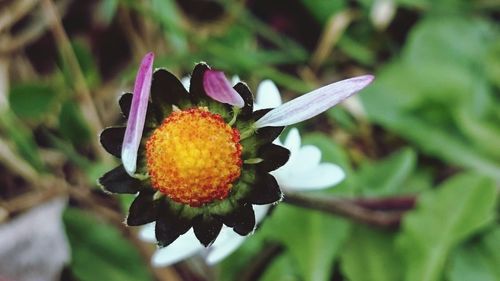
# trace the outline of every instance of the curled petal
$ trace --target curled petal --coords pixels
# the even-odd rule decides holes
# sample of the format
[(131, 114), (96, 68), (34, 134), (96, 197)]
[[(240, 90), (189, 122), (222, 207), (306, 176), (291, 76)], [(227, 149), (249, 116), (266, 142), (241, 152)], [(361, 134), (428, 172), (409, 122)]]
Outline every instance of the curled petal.
[(225, 103), (241, 108), (244, 106), (244, 101), (242, 97), (234, 90), (230, 83), (226, 78), (223, 72), (209, 69), (205, 71), (203, 78), (203, 86), (205, 91), (207, 95), (213, 99), (222, 103)]
[(132, 101), (123, 142), (121, 153), (121, 158), (126, 171), (129, 175), (133, 176), (136, 170), (137, 153), (140, 143), (146, 117), (148, 103), (150, 92), (152, 76), (152, 68), (154, 57), (154, 53), (148, 53), (143, 59), (142, 61), (136, 77)]
[(303, 95), (288, 102), (270, 111), (257, 121), (254, 125), (258, 128), (269, 126), (285, 126), (297, 123), (311, 118), (325, 111), (359, 91), (365, 87), (373, 81), (374, 76), (370, 75), (365, 75), (340, 81), (323, 87)]

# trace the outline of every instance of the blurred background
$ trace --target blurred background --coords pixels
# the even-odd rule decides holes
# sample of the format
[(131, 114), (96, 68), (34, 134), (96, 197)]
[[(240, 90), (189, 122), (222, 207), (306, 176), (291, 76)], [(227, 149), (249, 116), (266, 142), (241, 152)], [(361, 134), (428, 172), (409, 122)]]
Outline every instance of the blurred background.
[[(496, 0), (239, 0), (229, 1), (203, 0), (0, 0), (0, 281), (49, 280), (116, 281), (139, 280), (352, 280), (451, 280), (500, 280), (500, 236), (498, 199), (500, 180), (500, 2)], [(140, 59), (148, 50), (156, 53), (155, 67), (166, 67), (180, 77), (188, 75), (196, 62), (203, 61), (247, 82), (254, 93), (260, 81), (270, 79), (277, 84), (285, 101), (320, 86), (352, 76), (373, 72), (377, 80), (353, 99), (299, 126), (303, 143), (320, 147), (323, 161), (341, 165), (347, 178), (335, 187), (307, 194), (328, 199), (329, 207), (316, 210), (285, 203), (279, 204), (256, 232), (234, 254), (215, 266), (207, 266), (199, 255), (168, 267), (151, 267), (150, 259), (156, 247), (137, 238), (137, 228), (126, 228), (123, 223), (132, 196), (106, 195), (97, 185), (95, 180), (118, 163), (99, 146), (98, 134), (104, 127), (124, 123), (116, 101), (123, 92), (130, 91)], [(338, 201), (354, 203), (369, 216), (368, 220), (334, 210)]]

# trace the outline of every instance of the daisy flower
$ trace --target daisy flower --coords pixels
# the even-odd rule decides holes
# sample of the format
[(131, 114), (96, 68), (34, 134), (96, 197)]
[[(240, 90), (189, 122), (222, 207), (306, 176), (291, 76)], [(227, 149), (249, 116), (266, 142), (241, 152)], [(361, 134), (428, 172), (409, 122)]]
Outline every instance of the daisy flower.
[(286, 164), (291, 152), (283, 147), (272, 143), (286, 126), (314, 117), (367, 86), (374, 78), (370, 75), (356, 77), (325, 86), (274, 108), (253, 111), (253, 95), (244, 83), (239, 83), (232, 87), (222, 72), (213, 70), (205, 63), (196, 64), (191, 76), (189, 91), (185, 89), (179, 79), (165, 69), (152, 70), (154, 54), (150, 53), (142, 61), (135, 83), (133, 94), (124, 94), (119, 101), (122, 112), (127, 118), (127, 125), (104, 129), (100, 137), (101, 143), (107, 151), (121, 159), (122, 164), (102, 176), (99, 181), (104, 190), (115, 193), (138, 194), (130, 207), (126, 223), (131, 227), (155, 222), (155, 237), (160, 247), (166, 247), (191, 230), (204, 247), (213, 244), (224, 226), (244, 237), (254, 230), (256, 222), (254, 206), (276, 203), (282, 199), (282, 193), (275, 178), (269, 173)]
[[(290, 159), (286, 164), (271, 173), (275, 178), (283, 191), (305, 191), (315, 189), (322, 189), (334, 186), (343, 180), (345, 175), (340, 167), (331, 163), (320, 163), (321, 151), (315, 146), (310, 145), (302, 146), (299, 131), (293, 127), (282, 144), (278, 138), (273, 142), (290, 150)], [(206, 248), (196, 242), (196, 238), (193, 232), (189, 231), (167, 247), (158, 249), (152, 257), (152, 265), (157, 266), (167, 266), (195, 255), (200, 255), (204, 257), (207, 264), (212, 265), (224, 259), (240, 247), (248, 236), (242, 236), (235, 233), (229, 228), (223, 227), (218, 237), (212, 245)], [(254, 109), (274, 108), (282, 104), (281, 96), (277, 87), (271, 80), (264, 80), (258, 85)], [(143, 227), (140, 232), (141, 239), (152, 243), (156, 242), (153, 223)], [(271, 205), (255, 205), (256, 223), (260, 223), (265, 217)], [(182, 79), (185, 87), (189, 87), (189, 80)], [(233, 84), (239, 83), (239, 79), (233, 77)]]

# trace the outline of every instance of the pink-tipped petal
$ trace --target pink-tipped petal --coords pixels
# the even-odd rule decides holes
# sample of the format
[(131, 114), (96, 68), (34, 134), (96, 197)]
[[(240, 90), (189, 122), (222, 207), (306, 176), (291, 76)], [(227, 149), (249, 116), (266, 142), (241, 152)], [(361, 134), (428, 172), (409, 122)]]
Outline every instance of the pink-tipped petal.
[(235, 106), (241, 109), (244, 105), (244, 101), (242, 97), (234, 90), (230, 83), (226, 78), (223, 72), (219, 71), (211, 70), (207, 70), (204, 74), (203, 80), (203, 84), (205, 91), (209, 97), (217, 101)]
[(142, 61), (136, 77), (130, 111), (122, 147), (121, 156), (122, 162), (126, 171), (129, 175), (133, 176), (136, 170), (137, 152), (140, 144), (145, 122), (148, 102), (149, 100), (152, 76), (152, 67), (154, 59), (154, 54), (151, 52), (144, 57)]
[(257, 121), (254, 125), (258, 128), (270, 126), (285, 126), (297, 123), (311, 118), (325, 111), (359, 91), (365, 87), (373, 81), (374, 76), (370, 75), (364, 75), (340, 81), (315, 90), (292, 100), (270, 111)]

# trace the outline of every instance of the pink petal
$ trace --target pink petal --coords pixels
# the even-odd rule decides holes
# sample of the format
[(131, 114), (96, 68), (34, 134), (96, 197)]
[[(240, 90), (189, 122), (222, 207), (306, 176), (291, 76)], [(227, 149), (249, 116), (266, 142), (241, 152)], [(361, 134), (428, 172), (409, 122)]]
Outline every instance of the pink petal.
[(297, 123), (311, 118), (325, 111), (346, 99), (361, 90), (373, 81), (374, 76), (370, 75), (364, 75), (340, 81), (315, 90), (292, 100), (270, 111), (257, 121), (254, 125), (258, 128), (269, 126), (285, 126)]
[(151, 85), (152, 75), (152, 67), (154, 59), (154, 54), (151, 52), (144, 57), (142, 61), (136, 77), (131, 107), (123, 142), (121, 154), (121, 158), (125, 169), (129, 175), (133, 176), (136, 170), (137, 153), (141, 140), (142, 134), (144, 127)]
[(230, 83), (226, 78), (223, 72), (219, 71), (211, 70), (207, 70), (204, 74), (203, 80), (203, 84), (205, 91), (209, 97), (213, 99), (222, 103), (225, 103), (241, 108), (244, 106), (244, 101), (242, 97), (234, 90)]

